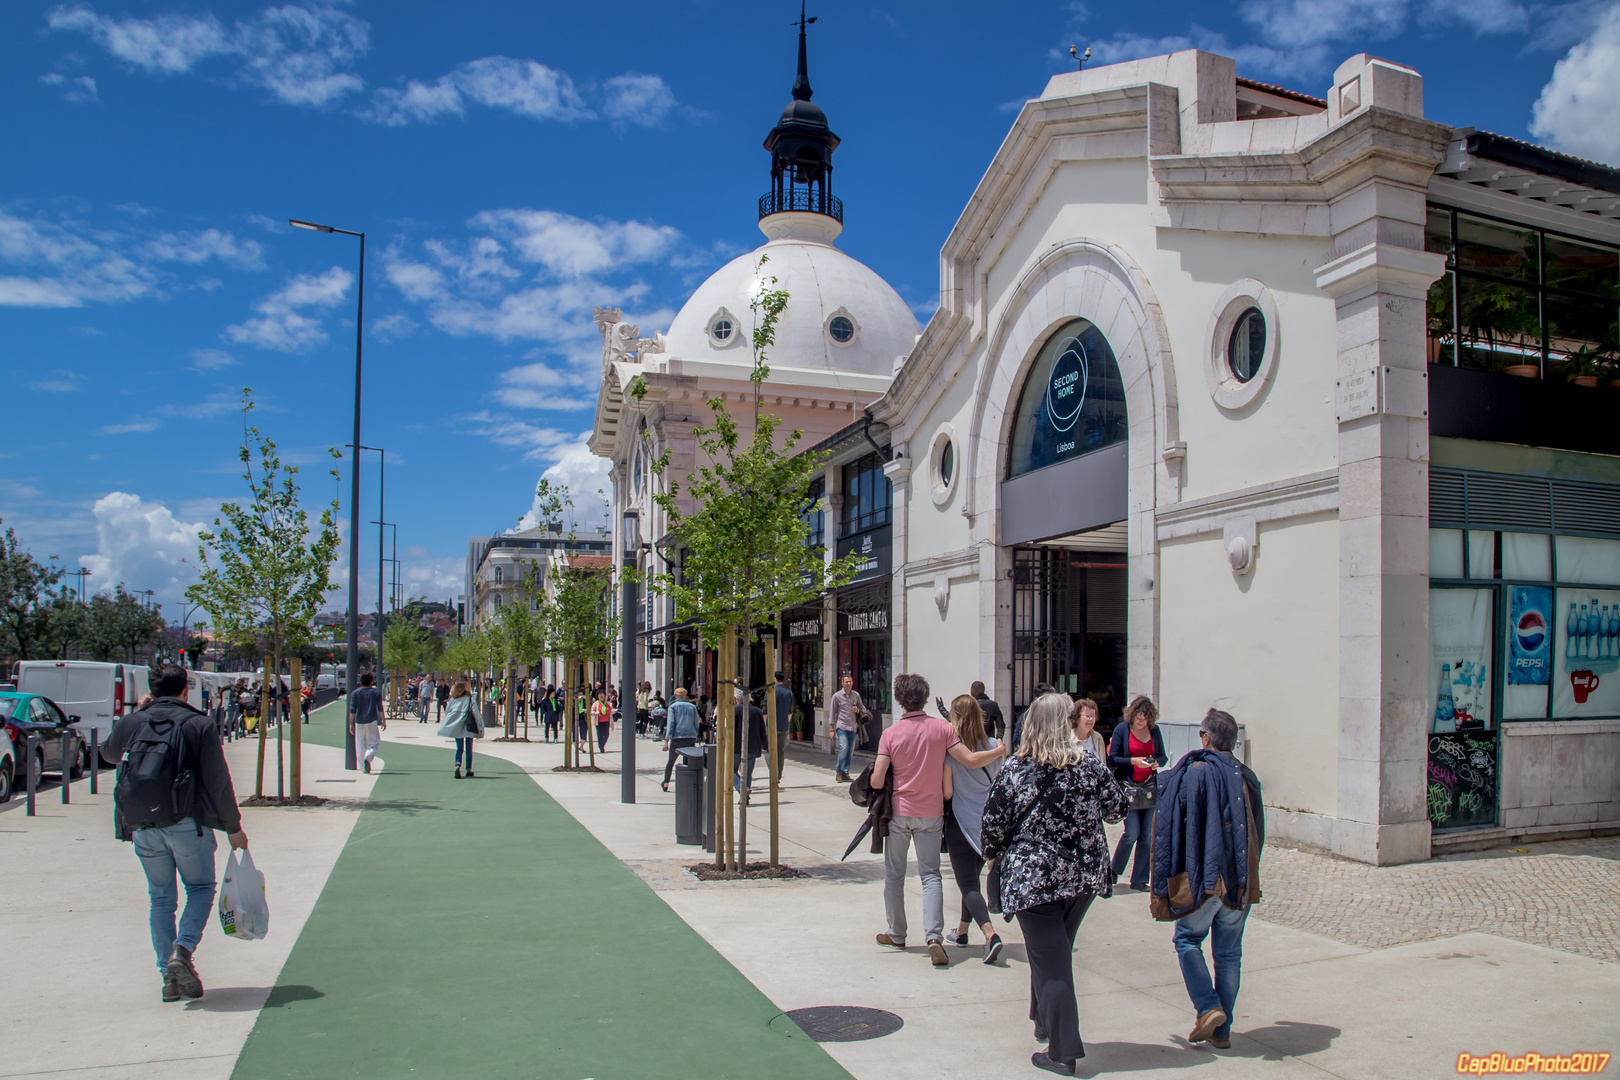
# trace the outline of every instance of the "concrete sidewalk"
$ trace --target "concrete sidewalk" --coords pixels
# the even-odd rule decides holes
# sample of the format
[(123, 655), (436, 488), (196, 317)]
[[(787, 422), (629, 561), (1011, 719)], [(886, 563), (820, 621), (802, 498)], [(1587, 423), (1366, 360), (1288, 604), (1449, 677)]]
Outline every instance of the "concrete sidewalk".
[[(74, 784), (71, 805), (41, 801), (32, 820), (19, 812), (0, 817), (0, 911), (4, 911), (4, 958), (12, 994), (0, 1025), (0, 1077), (71, 1077), (75, 1080), (132, 1080), (151, 1077), (226, 1080), (232, 1072), (239, 1051), (266, 1000), (290, 992), (276, 981), (371, 790), (374, 778), (343, 771), (342, 751), (306, 743), (303, 755), (305, 791), (332, 799), (334, 805), (315, 809), (244, 809), (243, 822), (257, 866), (265, 875), (271, 919), (269, 935), (257, 943), (227, 940), (212, 916), (195, 956), (207, 993), (199, 1000), (164, 1004), (149, 933), (146, 881), (131, 845), (114, 839), (112, 816), (113, 773), (102, 773), (99, 795), (90, 795), (88, 780)], [(252, 794), (257, 743), (247, 738), (225, 746), (238, 797)], [(229, 848), (221, 834), (216, 864), (222, 871)], [(273, 757), (267, 755), (267, 773), (274, 781)]]
[[(1406, 1077), (1454, 1075), (1458, 1052), (1613, 1050), (1620, 1041), (1620, 965), (1483, 932), (1372, 949), (1267, 921), (1265, 901), (1255, 907), (1245, 939), (1244, 978), (1231, 1050), (1222, 1052), (1184, 1042), (1194, 1019), (1170, 941), (1171, 927), (1151, 920), (1144, 897), (1127, 891), (1092, 905), (1075, 950), (1082, 1028), (1088, 1050), (1081, 1074), (1187, 1069), (1217, 1077)], [(838, 859), (864, 816), (825, 770), (788, 761), (782, 797), (782, 857), (812, 875), (801, 881), (701, 884), (684, 868), (704, 853), (673, 843), (673, 797), (658, 790), (664, 756), (653, 741), (639, 741), (637, 804), (619, 803), (618, 754), (597, 757), (610, 774), (557, 774), (558, 745), (485, 742), (478, 749), (519, 764), (783, 1010), (820, 1005), (860, 1005), (896, 1012), (906, 1026), (879, 1040), (824, 1045), (851, 1074), (864, 1080), (1033, 1076), (1028, 1056), (1037, 1049), (1028, 1019), (1028, 969), (1016, 923), (997, 926), (1008, 946), (997, 966), (980, 964), (978, 949), (953, 949), (949, 968), (932, 969), (917, 933), (908, 954), (896, 954), (872, 942), (882, 926), (882, 862), (862, 845), (845, 862)], [(751, 815), (750, 848), (765, 849), (765, 810)], [(914, 874), (907, 886), (914, 924), (921, 919), (920, 888)], [(946, 871), (947, 926), (953, 925), (958, 897)], [(1606, 919), (1620, 929), (1620, 900), (1610, 895)], [(1281, 874), (1275, 888), (1293, 886)]]

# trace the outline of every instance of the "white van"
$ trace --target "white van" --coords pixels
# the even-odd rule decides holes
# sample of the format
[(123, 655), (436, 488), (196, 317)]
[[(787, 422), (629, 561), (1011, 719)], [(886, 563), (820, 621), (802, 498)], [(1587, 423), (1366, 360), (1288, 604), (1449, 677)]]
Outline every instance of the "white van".
[(18, 691), (42, 694), (56, 703), (65, 714), (78, 716), (80, 720), (76, 727), (88, 742), (93, 729), (99, 742), (105, 744), (116, 718), (130, 711), (149, 691), (149, 668), (143, 665), (81, 661), (22, 661), (15, 664)]

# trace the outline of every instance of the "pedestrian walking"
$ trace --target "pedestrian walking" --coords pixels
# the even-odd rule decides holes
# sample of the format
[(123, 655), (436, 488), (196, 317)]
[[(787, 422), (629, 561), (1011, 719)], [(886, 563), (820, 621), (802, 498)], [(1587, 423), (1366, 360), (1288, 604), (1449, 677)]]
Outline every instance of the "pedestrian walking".
[[(752, 792), (752, 783), (755, 765), (766, 748), (767, 733), (764, 712), (760, 707), (752, 704), (750, 697), (743, 689), (737, 688), (735, 692), (734, 721), (737, 735), (734, 744), (734, 769), (738, 786), (745, 795)], [(743, 759), (746, 752), (746, 764), (744, 768)]]
[(556, 690), (550, 683), (546, 685), (538, 709), (543, 728), (544, 741), (551, 742), (560, 737), (560, 718), (561, 707)]
[[(1233, 756), (1238, 724), (1230, 714), (1210, 708), (1200, 726), (1201, 748), (1187, 753), (1160, 781), (1160, 798), (1166, 812), (1155, 817), (1150, 910), (1159, 921), (1176, 920), (1173, 942), (1196, 1018), (1188, 1042), (1207, 1042), (1219, 1049), (1228, 1049), (1241, 975), (1242, 939), (1250, 906), (1261, 899), (1259, 865), (1265, 838), (1261, 785), (1255, 773)], [(1212, 937), (1213, 982), (1202, 950), (1205, 937)]]
[(383, 704), (381, 691), (373, 685), (374, 676), (368, 671), (360, 676), (360, 687), (350, 695), (349, 708), (349, 730), (354, 733), (356, 752), (362, 763), (363, 771), (368, 774), (372, 772), (372, 765), (380, 739), (380, 731), (385, 729), (387, 721), (382, 712)]
[(1099, 716), (1098, 708), (1096, 702), (1088, 698), (1083, 698), (1074, 702), (1069, 719), (1071, 731), (1087, 753), (1100, 761), (1106, 761), (1106, 751), (1102, 737), (1095, 729)]
[(446, 718), (437, 731), (437, 735), (453, 739), (455, 743), (454, 768), (454, 778), (459, 779), (463, 776), (463, 763), (468, 778), (473, 778), (473, 743), (482, 733), (482, 726), (475, 699), (466, 680), (460, 679), (450, 690)]
[[(231, 848), (247, 850), (248, 842), (215, 723), (188, 703), (188, 682), (185, 670), (170, 662), (157, 665), (150, 674), (151, 704), (118, 719), (100, 750), (104, 761), (119, 764), (114, 796), (116, 836), (132, 842), (148, 883), (150, 937), (163, 979), (161, 997), (164, 1002), (201, 998), (205, 990), (194, 965), (194, 955), (212, 912), (216, 892), (214, 831), (226, 832)], [(175, 915), (180, 902), (177, 877), (187, 896), (177, 924)]]
[[(949, 758), (950, 784), (945, 822), (945, 843), (957, 887), (962, 895), (958, 927), (944, 938), (948, 944), (967, 948), (970, 921), (980, 927), (984, 936), (983, 963), (995, 963), (1002, 951), (1002, 941), (994, 929), (979, 880), (983, 867), (981, 832), (982, 817), (988, 794), (1002, 765), (1000, 758), (976, 769)], [(992, 750), (1001, 744), (985, 732), (983, 711), (973, 695), (960, 695), (951, 702), (949, 722), (962, 746), (974, 751)]]
[(985, 685), (982, 681), (973, 681), (970, 686), (970, 693), (978, 703), (983, 714), (985, 731), (989, 737), (1002, 740), (1005, 730), (1005, 719), (999, 704), (987, 696)]
[(775, 696), (776, 756), (775, 760), (776, 776), (780, 779), (785, 761), (785, 749), (789, 736), (791, 718), (795, 704), (794, 695), (785, 682), (785, 673), (779, 670), (774, 673), (774, 686), (772, 690)]
[(836, 755), (835, 764), (835, 782), (850, 782), (849, 771), (858, 730), (856, 710), (864, 707), (861, 697), (854, 687), (853, 677), (844, 674), (841, 681), (841, 689), (832, 695), (829, 711), (833, 723)]
[(418, 707), (419, 723), (428, 723), (429, 713), (435, 694), (435, 685), (433, 677), (429, 675), (422, 681), (418, 693)]
[(611, 731), (611, 709), (604, 691), (598, 689), (590, 706), (590, 719), (594, 725), (597, 737), (599, 753), (604, 753)]
[(1016, 917), (1025, 942), (1031, 980), (1031, 1013), (1036, 1039), (1049, 1044), (1030, 1059), (1035, 1067), (1061, 1075), (1074, 1075), (1077, 1060), (1084, 1056), (1074, 984), (1073, 947), (1078, 928), (1094, 897), (1110, 895), (1112, 884), (1103, 821), (1119, 821), (1126, 812), (1129, 797), (1101, 761), (1087, 754), (1071, 733), (1068, 720), (1073, 704), (1066, 694), (1052, 693), (1037, 697), (1025, 714), (1021, 742), (996, 779), (987, 799), (981, 834), (984, 855), (994, 861), (1001, 910)]
[(698, 745), (700, 720), (697, 708), (688, 699), (688, 691), (683, 687), (677, 687), (674, 692), (675, 700), (669, 705), (664, 748), (668, 755), (661, 788), (667, 793), (679, 749)]
[(885, 854), (885, 906), (889, 930), (876, 936), (880, 945), (904, 949), (907, 930), (904, 889), (909, 847), (915, 845), (924, 899), (924, 935), (933, 964), (941, 967), (949, 962), (943, 943), (943, 891), (940, 871), (947, 755), (972, 769), (986, 766), (1005, 755), (1002, 746), (970, 753), (947, 722), (924, 712), (930, 687), (921, 675), (900, 674), (894, 682), (894, 699), (903, 712), (881, 736), (870, 787), (890, 790), (892, 811)]
[(442, 721), (449, 699), (451, 687), (447, 681), (441, 681), (436, 685), (435, 694), (435, 699), (437, 707), (436, 719)]
[[(1131, 865), (1130, 888), (1135, 891), (1147, 891), (1149, 879), (1149, 851), (1153, 833), (1154, 812), (1158, 787), (1156, 772), (1168, 760), (1162, 736), (1156, 725), (1158, 711), (1146, 695), (1138, 695), (1127, 706), (1123, 723), (1116, 726), (1110, 742), (1108, 761), (1116, 779), (1129, 785), (1132, 795), (1131, 813), (1125, 818), (1125, 829), (1112, 858), (1112, 873), (1117, 881), (1127, 864)], [(1134, 862), (1131, 857), (1133, 845), (1135, 849)]]
[(652, 687), (650, 682), (642, 681), (637, 683), (635, 699), (636, 717), (636, 729), (638, 737), (647, 737), (650, 720), (650, 703)]

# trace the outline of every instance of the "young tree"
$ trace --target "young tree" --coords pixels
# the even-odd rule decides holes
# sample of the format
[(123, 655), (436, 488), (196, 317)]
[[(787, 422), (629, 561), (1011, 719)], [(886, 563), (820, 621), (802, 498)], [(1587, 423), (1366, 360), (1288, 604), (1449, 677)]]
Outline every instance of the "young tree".
[[(247, 501), (223, 503), (211, 529), (201, 532), (199, 581), (186, 590), (186, 598), (207, 610), (218, 635), (235, 642), (261, 638), (272, 661), (268, 679), (279, 669), (281, 659), (313, 637), (312, 621), (335, 586), (329, 578), (340, 535), (334, 521), (340, 505), (335, 497), (313, 527), (299, 499), (298, 467), (282, 463), (275, 443), (247, 422), (254, 405), (250, 388), (243, 388), (244, 441), (239, 453), (248, 489)], [(256, 794), (263, 795), (265, 727), (261, 722)], [(300, 734), (296, 725), (292, 734), (292, 755), (300, 754)], [(329, 451), (334, 460), (342, 457), (334, 448)]]
[[(810, 481), (827, 459), (824, 454), (796, 453), (803, 431), (793, 430), (776, 445), (780, 418), (760, 412), (760, 388), (769, 375), (767, 350), (774, 344), (777, 323), (790, 298), (774, 276), (764, 276), (764, 256), (760, 259), (761, 286), (751, 303), (754, 315), (752, 383), (755, 389), (754, 431), (746, 442), (721, 397), (710, 402), (714, 423), (694, 430), (705, 463), (686, 482), (697, 509), (686, 514), (677, 497), (681, 486), (672, 479), (653, 499), (666, 515), (667, 529), (686, 551), (680, 576), (668, 571), (646, 577), (650, 590), (673, 598), (682, 617), (696, 620), (708, 645), (715, 647), (733, 626), (743, 635), (744, 648), (754, 638), (757, 621), (788, 607), (804, 604), (855, 577), (860, 559), (855, 553), (828, 565), (822, 549), (809, 546), (806, 498)], [(772, 850), (776, 850), (778, 779), (773, 748), (765, 748), (770, 770)], [(746, 854), (747, 798), (742, 803), (734, 864), (743, 863)], [(724, 732), (732, 722), (733, 711), (724, 695), (717, 716)], [(652, 466), (660, 475), (668, 468), (668, 450)], [(769, 740), (776, 739), (776, 724), (767, 724)], [(730, 818), (730, 798), (719, 812)], [(717, 864), (729, 857), (717, 847)]]
[[(497, 627), (503, 646), (508, 674), (508, 692), (506, 706), (508, 736), (515, 735), (511, 721), (512, 710), (517, 699), (515, 694), (526, 679), (529, 670), (545, 650), (545, 629), (542, 618), (532, 602), (540, 597), (536, 573), (527, 574), (522, 584), (502, 607), (497, 620)], [(524, 710), (524, 741), (528, 741), (528, 712)]]
[(383, 669), (393, 673), (390, 699), (397, 713), (404, 681), (418, 666), (425, 652), (427, 632), (413, 622), (401, 619), (389, 624), (385, 630), (382, 646)]
[(149, 607), (124, 589), (121, 582), (112, 595), (98, 594), (92, 597), (86, 615), (85, 640), (100, 660), (110, 660), (117, 657), (133, 663), (139, 648), (158, 639), (165, 625), (161, 615), (161, 605)]
[(20, 659), (42, 658), (51, 634), (52, 605), (50, 592), (62, 579), (66, 570), (56, 564), (55, 556), (43, 563), (19, 545), (14, 529), (7, 528), (0, 542), (0, 653), (9, 653)]

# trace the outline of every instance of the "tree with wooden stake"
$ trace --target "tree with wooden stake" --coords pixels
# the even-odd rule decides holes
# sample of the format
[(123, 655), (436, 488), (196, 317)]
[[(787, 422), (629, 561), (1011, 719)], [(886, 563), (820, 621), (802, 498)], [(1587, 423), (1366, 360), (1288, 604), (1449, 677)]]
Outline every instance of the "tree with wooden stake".
[[(224, 502), (211, 528), (200, 532), (199, 580), (185, 591), (186, 598), (209, 613), (218, 636), (238, 645), (257, 641), (270, 652), (265, 665), (265, 684), (276, 678), (280, 660), (313, 638), (312, 622), (335, 587), (329, 577), (340, 536), (334, 520), (340, 504), (335, 497), (313, 528), (299, 498), (298, 467), (282, 463), (275, 443), (247, 422), (254, 407), (249, 387), (241, 393), (245, 440), (239, 451), (249, 496), (244, 502)], [(262, 797), (268, 711), (260, 712), (257, 793)], [(292, 754), (301, 753), (301, 742), (295, 727)], [(341, 457), (335, 448), (328, 451), (335, 460)]]
[(390, 698), (393, 714), (398, 717), (402, 708), (401, 696), (410, 672), (416, 669), (425, 653), (428, 643), (428, 634), (422, 627), (409, 621), (401, 620), (388, 625), (384, 633), (382, 648), (382, 666), (393, 674)]
[[(734, 671), (736, 660), (730, 632), (740, 631), (744, 648), (754, 638), (757, 621), (786, 608), (804, 604), (854, 578), (861, 558), (854, 553), (828, 565), (822, 548), (809, 546), (808, 513), (820, 507), (806, 502), (810, 481), (826, 461), (826, 454), (795, 452), (803, 432), (795, 429), (777, 444), (780, 418), (761, 412), (761, 386), (769, 376), (768, 351), (774, 344), (777, 324), (790, 299), (786, 290), (775, 289), (777, 278), (765, 275), (766, 256), (758, 264), (760, 284), (750, 305), (754, 316), (753, 345), (754, 426), (752, 438), (745, 442), (722, 397), (709, 401), (714, 423), (693, 431), (706, 463), (685, 479), (696, 510), (683, 513), (674, 479), (652, 498), (665, 514), (668, 532), (686, 552), (679, 575), (669, 572), (645, 577), (648, 590), (674, 598), (678, 614), (697, 623), (708, 646), (720, 648), (720, 671)], [(727, 693), (721, 692), (717, 716), (721, 774), (716, 785), (716, 832), (732, 832), (730, 753), (739, 752), (746, 761), (748, 726), (745, 721), (736, 750), (735, 711)], [(773, 864), (779, 835), (774, 693), (766, 695), (772, 717), (767, 725)], [(733, 853), (717, 846), (717, 865), (733, 868), (746, 864), (747, 798), (742, 800)], [(668, 449), (651, 466), (660, 475), (669, 467)]]
[[(611, 574), (608, 566), (600, 564), (597, 557), (588, 560), (567, 549), (576, 541), (574, 504), (566, 486), (542, 479), (536, 489), (536, 511), (541, 521), (570, 521), (564, 549), (554, 560), (549, 584), (541, 595), (540, 622), (543, 654), (564, 658), (564, 769), (579, 769), (576, 691), (589, 691), (588, 679), (578, 677), (583, 665), (608, 662), (620, 625), (610, 603)], [(587, 728), (586, 746), (591, 770), (595, 770), (595, 742)], [(566, 685), (577, 680), (580, 686)]]
[[(542, 654), (545, 647), (545, 626), (534, 602), (540, 599), (537, 571), (525, 575), (522, 585), (500, 611), (496, 624), (502, 641), (509, 676), (506, 707), (509, 736), (514, 726), (510, 720), (518, 695), (522, 693), (531, 667)], [(524, 710), (523, 741), (528, 742), (528, 711)]]

